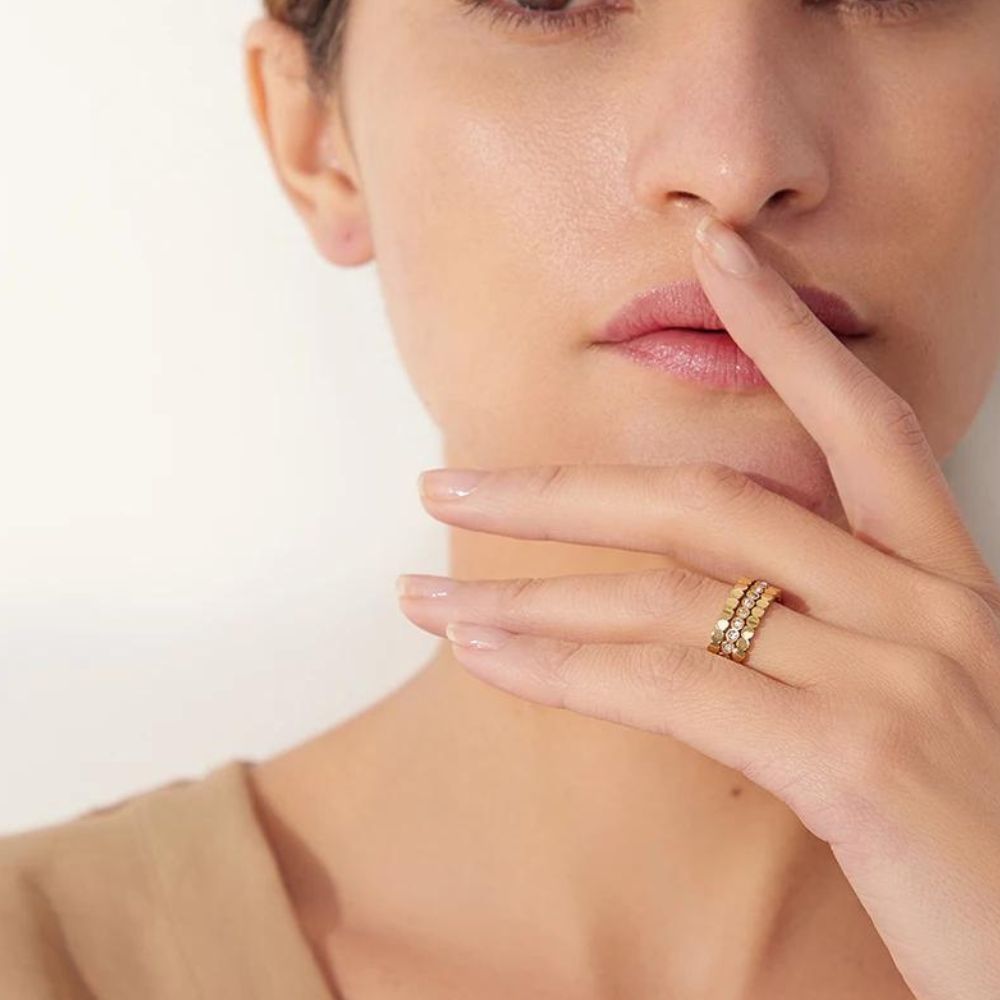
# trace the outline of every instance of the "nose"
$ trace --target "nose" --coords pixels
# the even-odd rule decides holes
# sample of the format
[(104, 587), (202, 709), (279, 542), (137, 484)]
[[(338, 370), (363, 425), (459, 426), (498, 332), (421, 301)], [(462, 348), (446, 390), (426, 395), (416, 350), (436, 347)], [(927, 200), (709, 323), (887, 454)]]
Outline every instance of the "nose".
[(828, 95), (837, 93), (837, 81), (817, 74), (836, 73), (836, 62), (808, 56), (809, 33), (783, 15), (768, 14), (764, 4), (747, 4), (738, 12), (731, 5), (726, 17), (695, 15), (667, 25), (666, 44), (653, 47), (636, 71), (641, 77), (639, 100), (631, 106), (636, 140), (629, 170), (636, 200), (653, 212), (684, 211), (698, 219), (707, 209), (738, 228), (759, 225), (815, 209), (828, 195), (831, 170), (822, 110), (830, 107)]

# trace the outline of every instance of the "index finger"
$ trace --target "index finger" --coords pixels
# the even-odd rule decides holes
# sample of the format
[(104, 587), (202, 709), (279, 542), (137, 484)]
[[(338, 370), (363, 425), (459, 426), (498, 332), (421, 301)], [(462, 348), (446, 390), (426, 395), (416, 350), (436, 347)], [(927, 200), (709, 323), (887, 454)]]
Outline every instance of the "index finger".
[[(957, 502), (910, 403), (884, 382), (824, 325), (777, 270), (758, 260), (741, 237), (719, 220), (707, 215), (699, 225), (692, 253), (699, 280), (728, 332), (758, 367), (825, 454), (852, 532), (875, 546), (980, 591), (993, 592), (996, 583), (965, 524)], [(714, 246), (730, 251), (746, 265), (739, 274), (722, 268), (710, 251)]]

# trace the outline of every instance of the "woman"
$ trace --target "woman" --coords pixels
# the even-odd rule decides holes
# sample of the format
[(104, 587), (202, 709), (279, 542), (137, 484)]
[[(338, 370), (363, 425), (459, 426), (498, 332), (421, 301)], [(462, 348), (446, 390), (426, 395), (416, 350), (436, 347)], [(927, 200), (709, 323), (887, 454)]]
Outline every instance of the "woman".
[(1000, 6), (985, 0), (765, 0), (352, 0), (273, 0), (244, 40), (251, 107), (280, 182), (325, 258), (342, 267), (376, 261), (401, 358), (443, 434), (447, 468), (422, 477), (421, 501), (451, 532), (451, 578), (401, 577), (401, 612), (443, 641), (408, 683), (347, 721), (266, 761), (237, 760), (56, 825), (4, 839), (0, 989), (3, 997), (511, 998), (750, 998), (996, 1000), (1000, 987), (1000, 589), (964, 525), (938, 465), (969, 427), (995, 375), (1000, 347)]

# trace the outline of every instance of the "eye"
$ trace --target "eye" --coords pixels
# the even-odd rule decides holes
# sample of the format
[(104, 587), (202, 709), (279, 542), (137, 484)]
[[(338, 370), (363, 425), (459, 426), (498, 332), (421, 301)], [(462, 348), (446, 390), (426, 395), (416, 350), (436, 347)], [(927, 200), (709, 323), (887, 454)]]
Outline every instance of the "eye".
[[(932, 4), (941, 0), (834, 0), (833, 5), (837, 10), (862, 19), (871, 19), (877, 21), (902, 20), (916, 15)], [(811, 5), (823, 5), (828, 0), (808, 0)]]
[[(608, 25), (614, 17), (628, 6), (628, 0), (597, 0), (581, 6), (581, 0), (458, 0), (466, 13), (487, 16), (491, 24), (548, 31), (556, 31), (584, 28), (597, 31)], [(902, 20), (920, 13), (926, 7), (941, 0), (805, 0), (807, 6), (831, 6), (852, 16), (879, 21)]]
[(614, 17), (628, 6), (627, 0), (591, 0), (585, 6), (578, 0), (458, 0), (466, 13), (488, 17), (491, 24), (546, 31), (561, 31), (583, 28), (593, 31), (598, 31), (608, 25)]

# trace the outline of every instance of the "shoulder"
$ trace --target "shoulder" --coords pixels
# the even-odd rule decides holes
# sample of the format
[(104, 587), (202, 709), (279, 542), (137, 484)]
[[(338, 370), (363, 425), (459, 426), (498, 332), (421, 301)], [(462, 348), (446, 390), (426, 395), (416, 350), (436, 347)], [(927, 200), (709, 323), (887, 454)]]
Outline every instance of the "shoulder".
[(161, 802), (174, 791), (200, 783), (200, 779), (185, 778), (173, 780), (56, 823), (0, 836), (0, 997), (33, 1000), (100, 1000), (105, 996), (142, 995), (123, 987), (144, 982), (154, 973), (159, 984), (173, 983), (164, 995), (188, 995), (189, 987), (171, 939), (172, 931), (162, 911), (160, 889), (143, 830), (145, 809), (154, 801)]
[(58, 967), (63, 963), (60, 956), (46, 953), (45, 941), (51, 922), (44, 899), (38, 891), (35, 874), (52, 850), (53, 838), (49, 830), (40, 829), (24, 833), (0, 837), (0, 996), (24, 997), (28, 1000), (60, 996), (60, 988), (71, 998), (84, 995), (64, 988), (72, 970)]

